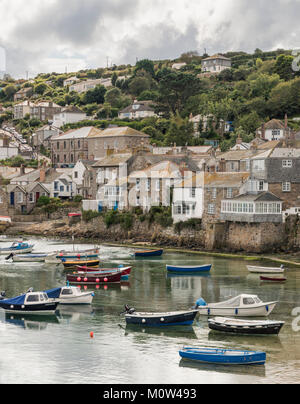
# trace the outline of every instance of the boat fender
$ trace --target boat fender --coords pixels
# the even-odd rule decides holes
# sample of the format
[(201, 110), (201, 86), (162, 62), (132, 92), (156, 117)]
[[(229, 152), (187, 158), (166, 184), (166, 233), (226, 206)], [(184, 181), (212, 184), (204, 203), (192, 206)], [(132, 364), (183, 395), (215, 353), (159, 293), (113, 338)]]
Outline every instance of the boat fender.
[(163, 318), (161, 318), (160, 321), (163, 322), (166, 320)]
[(142, 319), (142, 323), (145, 324), (146, 322), (146, 320), (144, 319)]
[(269, 306), (267, 304), (266, 309), (266, 311), (269, 312)]
[(95, 295), (94, 291), (91, 295), (93, 298)]
[(210, 312), (211, 312), (209, 308), (208, 310), (208, 316), (210, 316)]
[(206, 301), (202, 298), (198, 299), (196, 302), (195, 309), (197, 309), (199, 307), (203, 307), (207, 306), (207, 305)]
[(238, 315), (239, 313), (238, 309), (235, 310), (235, 315)]

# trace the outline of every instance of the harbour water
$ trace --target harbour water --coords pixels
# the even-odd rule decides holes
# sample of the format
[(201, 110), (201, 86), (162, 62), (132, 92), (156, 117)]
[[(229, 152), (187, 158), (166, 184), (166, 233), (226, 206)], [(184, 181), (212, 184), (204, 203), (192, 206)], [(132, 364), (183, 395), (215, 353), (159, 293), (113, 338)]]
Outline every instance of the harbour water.
[[(128, 264), (132, 266), (132, 274), (129, 281), (118, 285), (102, 285), (96, 290), (92, 306), (81, 306), (59, 307), (58, 315), (49, 317), (19, 317), (5, 314), (0, 309), (0, 383), (53, 383), (142, 384), (162, 384), (258, 383), (300, 383), (300, 318), (292, 315), (292, 311), (300, 306), (300, 270), (292, 269), (287, 271), (288, 281), (284, 284), (262, 283), (257, 275), (248, 273), (245, 261), (198, 256), (194, 254), (166, 253), (161, 258), (145, 259), (136, 259), (131, 256), (133, 249), (118, 247), (101, 246), (100, 255), (103, 267), (114, 267)], [(209, 331), (206, 318), (198, 318), (192, 327), (181, 327), (169, 329), (126, 328), (124, 317), (120, 316), (126, 303), (140, 311), (169, 311), (190, 309), (201, 296), (208, 302), (222, 301), (242, 293), (256, 294), (264, 301), (280, 301), (269, 319), (282, 320), (286, 323), (279, 336), (232, 336)], [(0, 290), (5, 290), (8, 297), (22, 294), (32, 286), (35, 290), (44, 290), (65, 284), (65, 273), (62, 266), (33, 263), (10, 263), (2, 256), (0, 260)], [(267, 364), (263, 367), (232, 367), (204, 365), (182, 361), (177, 353), (182, 346), (213, 347), (248, 350), (261, 350), (267, 352)], [(172, 264), (192, 265), (213, 263), (211, 274), (199, 276), (167, 276), (165, 265)], [(36, 251), (55, 251), (60, 249), (73, 250), (73, 245), (55, 241), (40, 239), (34, 241)], [(75, 245), (75, 249), (91, 248), (95, 245)], [(1, 243), (1, 248), (11, 243)], [(90, 338), (90, 332), (94, 332), (94, 338)]]

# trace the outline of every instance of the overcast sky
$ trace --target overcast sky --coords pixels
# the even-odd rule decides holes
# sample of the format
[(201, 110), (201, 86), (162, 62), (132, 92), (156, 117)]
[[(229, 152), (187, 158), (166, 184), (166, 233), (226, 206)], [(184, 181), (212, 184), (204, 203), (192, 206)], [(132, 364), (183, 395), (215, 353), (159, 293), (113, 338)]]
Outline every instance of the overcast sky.
[[(0, 0), (0, 14), (1, 18), (0, 45), (6, 49), (7, 71), (15, 77), (25, 77), (27, 70), (31, 76), (41, 72), (65, 72), (66, 67), (69, 72), (87, 68), (105, 67), (108, 59), (110, 64), (135, 64), (136, 58), (165, 59), (174, 59), (187, 51), (196, 50), (203, 55), (205, 47), (208, 54), (240, 50), (252, 52), (257, 48), (268, 50), (280, 48), (296, 49), (300, 48), (300, 0), (200, 0), (25, 0)], [(0, 70), (3, 63), (0, 50)]]

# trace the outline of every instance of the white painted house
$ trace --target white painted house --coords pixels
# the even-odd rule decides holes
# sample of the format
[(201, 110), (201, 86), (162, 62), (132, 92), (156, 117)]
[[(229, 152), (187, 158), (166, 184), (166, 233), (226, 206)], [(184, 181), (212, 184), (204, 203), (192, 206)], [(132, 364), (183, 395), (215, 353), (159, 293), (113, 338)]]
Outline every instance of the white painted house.
[(188, 220), (194, 218), (201, 219), (203, 215), (204, 207), (204, 177), (203, 173), (199, 173), (174, 185), (173, 194), (172, 215), (174, 223)]
[(73, 181), (71, 176), (66, 174), (62, 174), (58, 173), (59, 175), (53, 181), (46, 184), (44, 184), (48, 189), (50, 192), (50, 197), (58, 198), (63, 199), (72, 199), (76, 194), (76, 185)]
[(59, 128), (67, 124), (75, 123), (88, 119), (86, 113), (84, 112), (79, 108), (75, 106), (68, 106), (65, 108), (63, 108), (61, 112), (54, 115), (53, 120), (53, 126), (57, 128)]

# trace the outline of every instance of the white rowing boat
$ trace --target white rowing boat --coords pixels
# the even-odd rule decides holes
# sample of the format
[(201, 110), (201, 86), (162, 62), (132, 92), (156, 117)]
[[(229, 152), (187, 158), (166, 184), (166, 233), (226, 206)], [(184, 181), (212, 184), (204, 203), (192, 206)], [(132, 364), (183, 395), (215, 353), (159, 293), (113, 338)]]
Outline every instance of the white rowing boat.
[(265, 267), (251, 266), (247, 266), (249, 272), (254, 273), (274, 274), (279, 274), (284, 273), (285, 269), (283, 265), (280, 267)]

